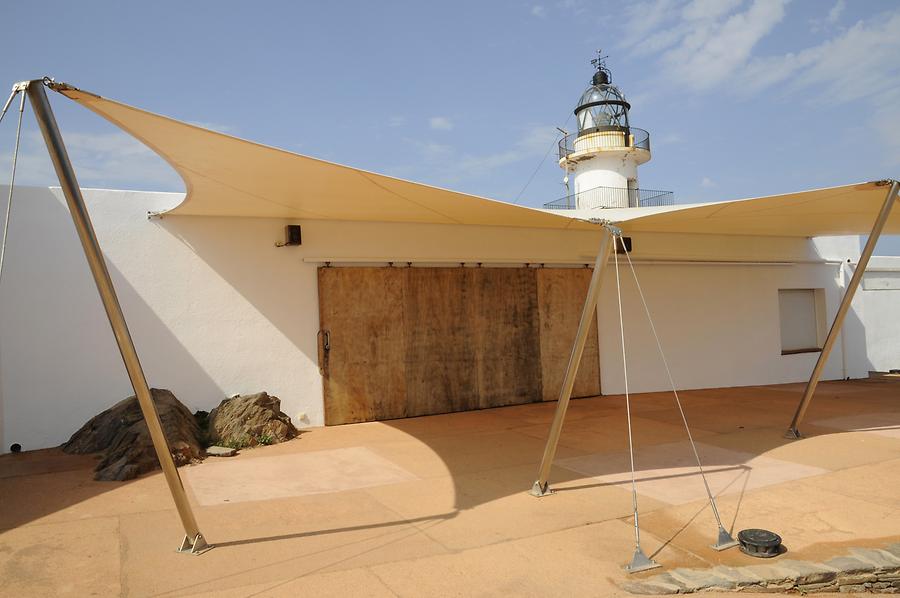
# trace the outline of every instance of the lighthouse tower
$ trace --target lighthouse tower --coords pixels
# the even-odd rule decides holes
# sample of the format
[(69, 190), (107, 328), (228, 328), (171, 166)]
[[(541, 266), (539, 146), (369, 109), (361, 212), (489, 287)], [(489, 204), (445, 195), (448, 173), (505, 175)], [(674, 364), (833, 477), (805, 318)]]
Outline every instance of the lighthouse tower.
[(580, 209), (637, 207), (642, 204), (638, 185), (637, 166), (651, 160), (649, 132), (631, 126), (629, 120), (630, 105), (620, 90), (612, 84), (611, 74), (605, 63), (605, 57), (599, 56), (591, 61), (596, 69), (589, 87), (584, 91), (574, 111), (577, 121), (577, 132), (566, 136), (559, 143), (559, 164), (566, 172), (566, 182), (573, 178), (574, 188), (570, 196), (572, 207)]

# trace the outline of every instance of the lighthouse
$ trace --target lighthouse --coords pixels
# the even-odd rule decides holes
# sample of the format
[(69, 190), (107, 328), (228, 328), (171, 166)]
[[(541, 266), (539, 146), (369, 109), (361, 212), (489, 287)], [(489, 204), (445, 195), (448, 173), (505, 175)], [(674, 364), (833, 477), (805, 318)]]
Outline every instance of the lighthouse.
[(629, 119), (630, 106), (623, 94), (612, 82), (611, 73), (605, 63), (605, 58), (599, 55), (591, 62), (595, 68), (591, 83), (582, 94), (574, 111), (577, 122), (577, 132), (565, 136), (559, 143), (559, 164), (566, 172), (566, 183), (572, 180), (573, 188), (567, 202), (570, 207), (579, 209), (639, 207), (642, 203), (638, 182), (637, 167), (651, 159), (649, 135), (648, 131), (631, 126)]

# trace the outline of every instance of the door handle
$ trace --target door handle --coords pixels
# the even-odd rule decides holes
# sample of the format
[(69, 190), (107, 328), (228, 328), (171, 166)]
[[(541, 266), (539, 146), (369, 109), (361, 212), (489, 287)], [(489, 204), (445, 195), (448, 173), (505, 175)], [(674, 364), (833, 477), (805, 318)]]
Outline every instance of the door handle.
[(327, 377), (328, 373), (328, 364), (330, 348), (330, 331), (326, 330), (319, 330), (317, 334), (318, 356), (319, 374), (324, 377)]

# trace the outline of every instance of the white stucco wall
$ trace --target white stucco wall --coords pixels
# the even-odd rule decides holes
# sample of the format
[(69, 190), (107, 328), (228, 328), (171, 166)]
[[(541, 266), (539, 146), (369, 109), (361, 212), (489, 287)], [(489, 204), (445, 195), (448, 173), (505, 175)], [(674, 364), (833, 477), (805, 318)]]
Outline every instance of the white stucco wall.
[[(598, 241), (596, 233), (488, 227), (304, 221), (302, 247), (275, 248), (289, 220), (179, 217), (148, 220), (145, 213), (167, 208), (181, 201), (179, 194), (86, 190), (84, 194), (150, 384), (170, 389), (192, 409), (209, 409), (231, 394), (265, 390), (282, 398), (283, 410), (302, 426), (322, 424), (322, 390), (316, 360), (316, 333), (318, 329), (317, 259), (365, 259), (554, 262), (591, 260)], [(132, 393), (59, 189), (17, 188), (6, 263), (0, 290), (0, 450), (17, 441), (27, 450), (59, 444), (92, 415)], [(691, 388), (797, 381), (807, 378), (816, 355), (780, 356), (777, 288), (825, 288), (831, 315), (838, 304), (840, 265), (819, 263), (824, 258), (853, 259), (854, 243), (844, 240), (813, 244), (805, 240), (643, 234), (634, 238), (638, 271), (679, 386)], [(631, 387), (636, 392), (667, 388), (652, 340), (629, 281), (624, 287)], [(600, 309), (602, 387), (605, 394), (622, 391), (613, 272), (608, 271)], [(847, 323), (847, 338), (826, 368), (826, 378), (864, 376), (868, 368), (861, 320), (855, 309)], [(787, 261), (791, 265), (727, 265), (652, 263), (646, 261), (712, 259)]]
[[(817, 239), (813, 243), (805, 239), (703, 235), (633, 235), (634, 256), (647, 262), (634, 264), (674, 378), (680, 389), (740, 386), (794, 382), (807, 379), (820, 353), (781, 355), (778, 292), (780, 288), (823, 288), (826, 296), (826, 323), (831, 324), (843, 293), (842, 263), (859, 253), (857, 237)], [(620, 257), (630, 391), (645, 392), (670, 389), (657, 348), (629, 269)], [(624, 385), (615, 282), (611, 271), (604, 286), (601, 300), (608, 308), (601, 311), (601, 373), (603, 394), (622, 393)], [(867, 376), (866, 338), (861, 319), (862, 303), (857, 298), (845, 322), (842, 336), (825, 367), (823, 379), (858, 378)], [(663, 258), (701, 261), (682, 265), (652, 261)], [(744, 264), (713, 264), (701, 262), (708, 259), (752, 262)]]
[(866, 328), (868, 354), (871, 370), (884, 372), (893, 369), (900, 369), (900, 257), (871, 257), (858, 293), (864, 305), (863, 320)]
[[(320, 395), (319, 384), (304, 365), (315, 359), (314, 345), (303, 341), (316, 335), (316, 320), (295, 314), (317, 312), (316, 295), (309, 292), (309, 277), (298, 276), (296, 254), (274, 248), (273, 241), (283, 238), (283, 222), (270, 220), (174, 221), (147, 220), (146, 212), (170, 207), (181, 201), (182, 195), (85, 190), (86, 201), (149, 383), (172, 391), (192, 409), (209, 409), (230, 394), (265, 390), (282, 397), (292, 418), (305, 410), (311, 422), (321, 421), (321, 401), (306, 399)], [(2, 399), (3, 451), (14, 441), (29, 449), (60, 444), (90, 416), (132, 393), (107, 321), (59, 190), (17, 188), (0, 298), (0, 395)]]

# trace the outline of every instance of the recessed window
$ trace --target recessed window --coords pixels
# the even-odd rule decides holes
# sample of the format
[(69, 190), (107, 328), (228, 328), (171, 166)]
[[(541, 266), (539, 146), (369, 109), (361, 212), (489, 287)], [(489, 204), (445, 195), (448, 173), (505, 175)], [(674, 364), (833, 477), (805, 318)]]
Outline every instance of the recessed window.
[(824, 289), (779, 289), (779, 304), (781, 343), (782, 355), (821, 351), (825, 336), (825, 312)]

